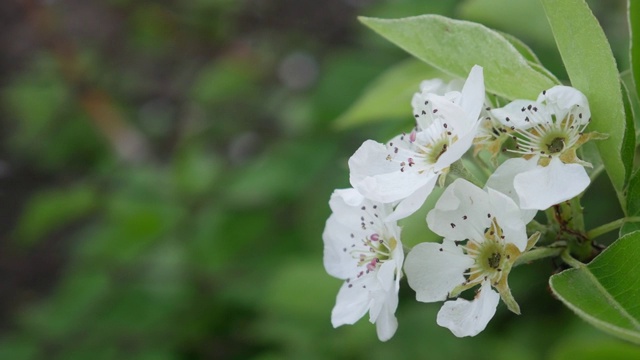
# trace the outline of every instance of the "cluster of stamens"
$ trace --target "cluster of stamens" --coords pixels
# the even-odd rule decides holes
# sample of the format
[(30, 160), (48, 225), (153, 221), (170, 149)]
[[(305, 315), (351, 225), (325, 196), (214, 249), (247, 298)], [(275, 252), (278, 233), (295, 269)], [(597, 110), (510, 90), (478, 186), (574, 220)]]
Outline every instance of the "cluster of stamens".
[[(554, 156), (560, 156), (566, 149), (570, 149), (577, 145), (583, 132), (584, 128), (588, 125), (588, 121), (582, 121), (582, 114), (579, 110), (579, 105), (563, 119), (559, 120), (555, 118), (555, 115), (551, 115), (551, 120), (540, 116), (536, 107), (530, 105), (521, 109), (525, 116), (525, 122), (530, 122), (534, 125), (526, 129), (511, 128), (515, 133), (512, 138), (516, 141), (515, 149), (509, 149), (508, 151), (522, 155), (526, 158), (538, 155), (544, 158), (551, 158)], [(506, 121), (510, 121), (507, 116)]]
[(495, 217), (493, 216), (490, 227), (485, 230), (484, 238), (481, 242), (474, 239), (469, 239), (466, 244), (462, 247), (466, 254), (472, 257), (475, 261), (474, 265), (465, 273), (467, 279), (463, 285), (472, 286), (486, 280), (490, 280), (491, 284), (496, 286), (503, 276), (503, 267), (506, 262), (510, 260), (510, 255), (506, 253), (505, 241), (505, 237)]
[[(343, 251), (350, 254), (357, 262), (357, 273), (355, 278), (359, 278), (375, 270), (385, 261), (392, 257), (392, 253), (396, 246), (397, 242), (393, 237), (386, 241), (379, 231), (372, 229), (372, 225), (375, 229), (373, 218), (379, 218), (377, 204), (370, 206), (362, 206), (361, 209), (365, 215), (361, 216), (361, 229), (372, 232), (365, 238), (357, 240), (356, 234), (352, 233), (349, 235), (354, 241), (349, 248), (345, 247)], [(352, 279), (346, 279), (347, 283)], [(350, 288), (354, 284), (349, 284)]]

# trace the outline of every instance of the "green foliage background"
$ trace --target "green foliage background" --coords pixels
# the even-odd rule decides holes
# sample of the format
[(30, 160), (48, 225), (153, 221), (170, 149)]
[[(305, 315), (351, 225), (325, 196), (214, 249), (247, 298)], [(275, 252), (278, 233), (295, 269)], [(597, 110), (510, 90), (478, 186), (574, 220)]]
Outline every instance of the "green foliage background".
[[(329, 318), (340, 282), (323, 272), (321, 231), (329, 214), (328, 199), (332, 189), (349, 187), (346, 160), (367, 137), (384, 141), (397, 131), (411, 126), (411, 108), (407, 99), (404, 117), (397, 111), (384, 115), (393, 120), (341, 130), (334, 123), (377, 76), (409, 56), (357, 22), (356, 15), (390, 18), (430, 13), (471, 20), (516, 36), (533, 48), (543, 64), (562, 80), (567, 79), (540, 4), (533, 1), (485, 0), (450, 1), (392, 0), (329, 1), (295, 0), (93, 1), (62, 0), (1, 3), (1, 15), (0, 200), (0, 359), (280, 359), (377, 359), (396, 358), (557, 359), (638, 358), (640, 350), (591, 328), (552, 297), (546, 285), (549, 275), (561, 269), (547, 261), (515, 269), (509, 279), (523, 314), (517, 317), (501, 306), (486, 331), (474, 338), (458, 339), (434, 323), (439, 304), (418, 304), (404, 282), (398, 314), (400, 327), (392, 341), (380, 343), (366, 318), (355, 325), (332, 329)], [(605, 29), (621, 70), (628, 69), (625, 1), (589, 2)], [(602, 175), (584, 199), (588, 229), (621, 216), (611, 185)], [(409, 243), (420, 241), (427, 224), (405, 224)]]

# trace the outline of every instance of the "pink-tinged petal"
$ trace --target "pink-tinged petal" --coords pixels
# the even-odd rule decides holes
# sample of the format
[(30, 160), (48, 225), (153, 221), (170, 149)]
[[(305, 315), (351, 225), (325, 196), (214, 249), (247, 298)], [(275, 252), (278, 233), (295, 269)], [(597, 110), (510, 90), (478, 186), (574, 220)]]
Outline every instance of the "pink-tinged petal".
[[(489, 178), (486, 183), (485, 188), (490, 188), (498, 191), (510, 197), (515, 203), (519, 205), (520, 199), (514, 187), (514, 180), (516, 175), (529, 171), (536, 168), (538, 157), (536, 157), (529, 160), (518, 158), (509, 159), (499, 166)], [(530, 222), (535, 216), (538, 210), (532, 209), (521, 209), (521, 219), (526, 224)]]
[(583, 166), (576, 164), (565, 164), (559, 159), (554, 157), (546, 167), (539, 166), (529, 171), (516, 175), (514, 179), (514, 187), (520, 198), (520, 206), (525, 209), (531, 209), (544, 210), (554, 205), (570, 199), (576, 196), (584, 191), (590, 183), (590, 179)]
[(465, 281), (464, 272), (474, 264), (474, 260), (463, 253), (462, 249), (450, 241), (444, 241), (443, 244), (433, 243), (422, 243), (415, 246), (407, 256), (405, 263), (405, 271), (410, 287), (416, 291), (416, 300), (423, 302), (432, 302), (445, 300), (448, 296), (451, 290)]
[(475, 240), (484, 239), (484, 230), (490, 226), (492, 216), (487, 193), (478, 187), (463, 179), (456, 179), (452, 184), (447, 187), (437, 202), (434, 209), (429, 212), (427, 216), (427, 222), (430, 229), (439, 235), (452, 240), (477, 239)]
[(575, 120), (579, 124), (586, 124), (591, 116), (588, 101), (585, 95), (578, 90), (572, 87), (559, 85), (551, 88), (538, 96), (538, 102), (545, 102), (549, 111), (556, 115), (558, 120), (562, 120), (570, 111), (575, 113), (577, 117)]
[(483, 74), (483, 68), (475, 64), (472, 68), (461, 92), (460, 101), (459, 105), (467, 115), (467, 116), (471, 121), (475, 121), (479, 118), (481, 110), (482, 110), (485, 98), (485, 90)]
[(522, 211), (510, 197), (490, 188), (489, 187), (488, 192), (492, 210), (495, 214), (498, 224), (502, 229), (505, 241), (514, 244), (520, 251), (524, 251), (526, 247), (528, 238), (526, 231), (526, 224), (522, 219)]
[(489, 284), (486, 280), (482, 285), (480, 292), (472, 302), (464, 299), (459, 298), (454, 301), (448, 301), (444, 303), (437, 316), (437, 324), (450, 330), (457, 337), (475, 336), (486, 328), (488, 323), (494, 315), (500, 299), (499, 294), (491, 289)]
[(437, 176), (432, 176), (425, 185), (418, 189), (411, 195), (400, 201), (396, 207), (393, 213), (385, 218), (385, 221), (396, 221), (408, 217), (420, 208), (424, 203), (433, 190), (437, 180)]
[(366, 287), (366, 282), (362, 281), (353, 281), (349, 283), (344, 283), (337, 296), (336, 303), (332, 311), (331, 317), (332, 325), (336, 327), (347, 324), (353, 324), (356, 322), (366, 314), (371, 304), (371, 299), (369, 291)]

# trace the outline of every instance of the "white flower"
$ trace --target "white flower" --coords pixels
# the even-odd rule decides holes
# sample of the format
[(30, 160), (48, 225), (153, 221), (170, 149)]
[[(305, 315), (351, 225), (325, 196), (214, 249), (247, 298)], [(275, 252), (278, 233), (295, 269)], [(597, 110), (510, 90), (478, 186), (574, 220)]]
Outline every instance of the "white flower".
[(416, 291), (416, 300), (424, 302), (442, 301), (457, 296), (463, 291), (480, 284), (474, 300), (457, 299), (445, 302), (437, 316), (437, 324), (451, 330), (457, 337), (474, 336), (483, 330), (494, 314), (500, 297), (511, 311), (519, 314), (519, 307), (513, 298), (507, 283), (508, 274), (516, 258), (533, 246), (539, 235), (538, 233), (527, 240), (526, 225), (529, 215), (522, 212), (511, 198), (490, 188), (485, 191), (462, 179), (456, 179), (444, 192), (436, 204), (435, 208), (428, 213), (427, 220), (430, 229), (444, 237), (443, 243), (422, 243), (414, 247), (408, 255), (404, 266), (409, 285)]
[[(452, 163), (459, 159), (471, 146), (479, 124), (479, 116), (485, 99), (482, 67), (474, 66), (461, 92), (450, 91), (442, 95), (423, 92), (415, 95), (412, 101), (416, 115), (417, 127), (409, 134), (399, 135), (385, 145), (371, 140), (366, 140), (349, 160), (350, 174), (350, 181), (353, 187), (366, 197), (378, 202), (397, 204), (394, 212), (387, 220), (401, 219), (415, 212), (424, 202), (433, 189), (440, 174), (445, 174)], [(424, 88), (429, 90), (433, 86), (426, 84)]]
[(330, 206), (333, 212), (327, 221), (323, 234), (324, 246), (324, 267), (329, 274), (345, 281), (338, 294), (336, 304), (332, 312), (332, 325), (336, 327), (346, 324), (353, 324), (368, 312), (371, 323), (376, 323), (377, 333), (380, 340), (385, 341), (391, 338), (397, 329), (397, 320), (394, 314), (398, 304), (399, 281), (402, 275), (402, 266), (404, 258), (403, 248), (400, 238), (400, 229), (395, 222), (383, 221), (392, 210), (391, 205), (378, 203), (366, 199), (354, 189), (343, 189), (334, 191), (330, 200)]
[(503, 189), (507, 192), (515, 192), (520, 205), (524, 209), (544, 210), (553, 205), (570, 199), (583, 192), (590, 183), (590, 179), (584, 167), (592, 165), (577, 158), (576, 149), (590, 139), (602, 139), (603, 135), (595, 133), (584, 134), (583, 132), (590, 120), (590, 110), (586, 97), (576, 89), (566, 86), (556, 86), (541, 93), (536, 101), (515, 100), (503, 108), (491, 110), (493, 116), (514, 131), (515, 149), (510, 151), (523, 157), (506, 160), (488, 181), (487, 186)]

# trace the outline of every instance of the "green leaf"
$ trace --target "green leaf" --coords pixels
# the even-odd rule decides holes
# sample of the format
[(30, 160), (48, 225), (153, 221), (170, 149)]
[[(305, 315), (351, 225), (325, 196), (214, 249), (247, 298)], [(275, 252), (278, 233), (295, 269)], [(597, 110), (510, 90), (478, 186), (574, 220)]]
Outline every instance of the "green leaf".
[[(625, 97), (625, 112), (628, 122), (630, 117), (633, 123), (636, 134), (636, 143), (640, 143), (640, 131), (637, 130), (640, 129), (640, 99), (636, 90), (634, 83), (633, 75), (631, 70), (627, 70), (620, 73), (620, 77), (621, 79)], [(630, 110), (626, 109), (630, 106)]]
[(633, 95), (622, 80), (621, 82), (621, 86), (623, 94), (623, 100), (625, 115), (625, 120), (626, 124), (621, 149), (621, 156), (625, 170), (625, 177), (624, 181), (625, 187), (628, 182), (632, 173), (635, 153), (636, 140), (633, 105), (632, 105), (634, 93)]
[(569, 77), (573, 86), (584, 93), (589, 101), (592, 115), (591, 130), (609, 134), (609, 138), (598, 142), (598, 147), (606, 170), (615, 188), (619, 193), (624, 188), (625, 168), (623, 160), (620, 156), (625, 132), (625, 121), (624, 108), (617, 67), (611, 49), (603, 31), (598, 22), (587, 5), (583, 0), (542, 0), (544, 8)]
[(632, 175), (626, 190), (626, 196), (627, 200), (626, 207), (626, 215), (631, 217), (632, 216), (640, 216), (640, 171), (637, 171)]
[(637, 302), (640, 297), (640, 264), (637, 260), (637, 256), (640, 252), (640, 232), (634, 232), (619, 239), (593, 260), (590, 264), (567, 270), (550, 278), (550, 285), (553, 292), (562, 302), (582, 318), (599, 329), (626, 340), (640, 344), (640, 307)]
[(557, 84), (533, 67), (518, 51), (512, 44), (499, 33), (482, 25), (466, 21), (455, 20), (436, 15), (423, 15), (421, 16), (398, 19), (383, 19), (360, 17), (362, 22), (389, 40), (421, 60), (455, 77), (466, 78), (473, 65), (479, 65), (484, 68), (485, 86), (488, 91), (510, 99), (520, 98), (533, 99), (542, 91)]
[(636, 93), (640, 93), (640, 2), (632, 0), (628, 0), (628, 19), (630, 34), (630, 57), (631, 69), (635, 85)]
[[(626, 191), (626, 205), (625, 212), (627, 217), (633, 217), (640, 216), (640, 170), (637, 170), (631, 177), (627, 186)], [(626, 222), (620, 229), (619, 235), (621, 236), (632, 232), (640, 229), (640, 223), (632, 222)]]
[(529, 40), (541, 46), (548, 48), (553, 46), (553, 37), (545, 16), (542, 6), (538, 0), (466, 0), (461, 3), (458, 10), (460, 18), (481, 23), (496, 29), (500, 29), (506, 31), (520, 38)]
[(339, 128), (344, 128), (376, 121), (405, 118), (411, 118), (411, 99), (413, 94), (418, 91), (421, 80), (442, 76), (439, 71), (415, 59), (409, 59), (398, 64), (388, 70), (379, 77), (369, 86), (358, 100), (334, 122)]
[(631, 344), (609, 339), (590, 339), (582, 341), (560, 342), (558, 347), (552, 353), (551, 360), (573, 360), (577, 359), (584, 360), (599, 360), (603, 359), (612, 360), (617, 360), (640, 359), (640, 348)]
[(516, 37), (508, 33), (502, 32), (498, 33), (503, 36), (527, 61), (539, 64), (541, 63), (537, 56), (529, 46)]
[(32, 245), (40, 240), (45, 236), (66, 226), (91, 212), (96, 206), (96, 196), (95, 192), (92, 188), (85, 186), (78, 186), (74, 188), (61, 190), (59, 189), (39, 193), (33, 196), (28, 202), (17, 226), (15, 235), (17, 240), (27, 245)]

